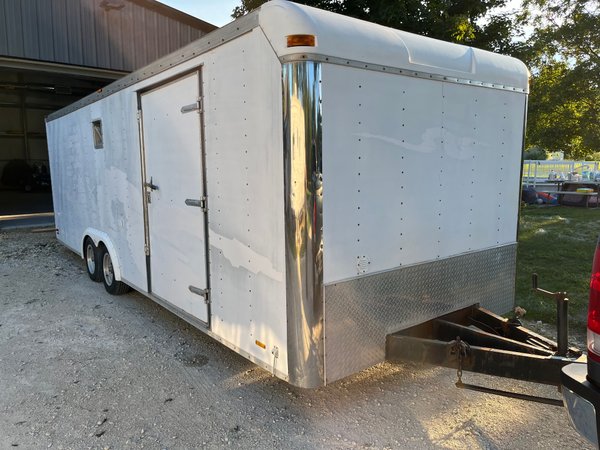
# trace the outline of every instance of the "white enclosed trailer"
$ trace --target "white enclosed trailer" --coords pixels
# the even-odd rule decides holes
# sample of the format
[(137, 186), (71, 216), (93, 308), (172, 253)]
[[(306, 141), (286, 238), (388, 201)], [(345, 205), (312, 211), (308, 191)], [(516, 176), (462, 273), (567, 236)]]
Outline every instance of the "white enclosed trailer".
[(275, 375), (298, 386), (315, 387), (336, 380), (384, 360), (388, 334), (476, 303), (502, 314), (513, 307), (521, 158), (529, 75), (523, 63), (512, 58), (415, 35), (285, 1), (276, 0), (47, 118), (57, 238), (88, 261), (88, 270), (115, 294), (131, 286)]

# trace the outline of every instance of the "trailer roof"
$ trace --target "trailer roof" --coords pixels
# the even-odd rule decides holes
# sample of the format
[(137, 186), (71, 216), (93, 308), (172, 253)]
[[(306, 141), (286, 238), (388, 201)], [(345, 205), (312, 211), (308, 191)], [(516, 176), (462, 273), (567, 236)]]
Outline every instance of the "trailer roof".
[[(313, 60), (393, 73), (527, 93), (529, 73), (525, 65), (520, 61), (511, 57), (413, 34), (353, 18), (283, 0), (272, 0), (252, 12), (166, 56), (114, 82), (103, 89), (49, 115), (45, 121), (54, 120), (198, 56), (238, 37), (258, 27), (262, 29), (281, 62), (300, 60)], [(315, 35), (316, 46), (287, 47), (287, 36), (296, 34)]]
[[(346, 60), (407, 70), (465, 80), (478, 81), (483, 83), (509, 87), (527, 93), (529, 73), (525, 65), (515, 58), (461, 45), (438, 40), (410, 33), (349, 17), (283, 0), (273, 0), (260, 7), (259, 23), (278, 56), (284, 58), (300, 52), (307, 52), (311, 55), (321, 55)], [(307, 34), (316, 36), (316, 47), (287, 47), (286, 35)]]

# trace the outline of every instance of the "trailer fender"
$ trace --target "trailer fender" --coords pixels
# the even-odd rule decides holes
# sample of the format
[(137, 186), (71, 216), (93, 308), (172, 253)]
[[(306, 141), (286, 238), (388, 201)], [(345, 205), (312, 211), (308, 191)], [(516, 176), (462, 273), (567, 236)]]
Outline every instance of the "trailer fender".
[[(101, 231), (91, 228), (87, 228), (84, 233), (81, 239), (80, 249), (82, 249), (84, 244), (85, 239), (89, 236), (93, 241), (96, 246), (103, 244), (107, 249), (110, 255), (112, 261), (114, 274), (116, 280), (121, 282), (121, 269), (119, 257), (114, 245), (111, 240), (107, 234)], [(83, 251), (81, 250), (81, 254), (83, 258)]]

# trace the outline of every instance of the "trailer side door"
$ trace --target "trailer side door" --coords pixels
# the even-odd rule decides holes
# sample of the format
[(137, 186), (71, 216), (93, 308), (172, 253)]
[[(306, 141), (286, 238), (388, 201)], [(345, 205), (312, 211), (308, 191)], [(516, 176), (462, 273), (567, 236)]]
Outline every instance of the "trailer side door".
[(200, 320), (208, 324), (209, 320), (208, 302), (209, 282), (207, 267), (206, 199), (202, 137), (201, 84), (200, 71), (194, 71), (141, 94), (142, 133), (145, 170), (145, 199), (147, 210), (147, 242), (149, 257), (149, 290), (153, 294)]

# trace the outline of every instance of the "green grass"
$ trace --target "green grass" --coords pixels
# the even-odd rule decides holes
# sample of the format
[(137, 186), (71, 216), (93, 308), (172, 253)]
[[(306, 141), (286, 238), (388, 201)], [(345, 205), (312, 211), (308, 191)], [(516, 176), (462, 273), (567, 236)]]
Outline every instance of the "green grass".
[(516, 295), (516, 304), (528, 310), (525, 319), (556, 323), (556, 307), (553, 299), (531, 292), (531, 274), (535, 272), (539, 278), (539, 287), (552, 291), (568, 291), (571, 325), (580, 326), (586, 322), (589, 281), (593, 256), (600, 230), (600, 210), (571, 207), (549, 207), (527, 206), (522, 208), (519, 227), (519, 240), (517, 264)]

